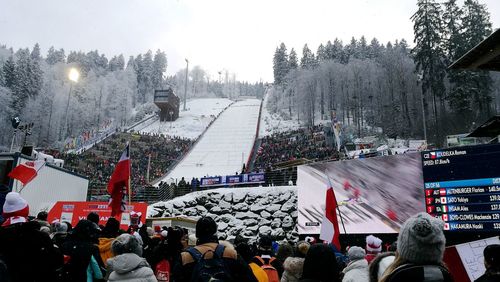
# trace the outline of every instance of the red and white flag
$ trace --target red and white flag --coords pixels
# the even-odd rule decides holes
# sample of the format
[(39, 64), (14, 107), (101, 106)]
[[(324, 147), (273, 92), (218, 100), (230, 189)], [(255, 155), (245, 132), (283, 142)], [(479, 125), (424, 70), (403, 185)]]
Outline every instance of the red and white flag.
[(328, 179), (329, 183), (329, 187), (326, 191), (326, 197), (325, 212), (323, 216), (323, 219), (320, 232), (320, 239), (333, 243), (340, 252), (341, 248), (339, 238), (340, 232), (337, 215), (337, 202), (333, 188), (329, 178)]
[(124, 195), (129, 194), (130, 184), (130, 169), (131, 165), (130, 156), (130, 149), (128, 143), (118, 162), (108, 184), (107, 188), (108, 192), (111, 196), (110, 200), (109, 205), (112, 209), (111, 216), (116, 216), (122, 213), (125, 209), (126, 204), (124, 200)]
[(20, 164), (13, 169), (8, 175), (8, 177), (15, 179), (21, 182), (25, 185), (27, 184), (35, 178), (40, 170), (44, 167), (45, 163), (45, 161), (41, 160), (37, 160), (35, 161), (30, 161), (23, 163)]

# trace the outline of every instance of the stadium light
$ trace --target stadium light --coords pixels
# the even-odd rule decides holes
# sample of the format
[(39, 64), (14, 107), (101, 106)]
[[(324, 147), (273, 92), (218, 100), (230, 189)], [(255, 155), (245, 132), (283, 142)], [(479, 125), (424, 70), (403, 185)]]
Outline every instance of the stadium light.
[(68, 76), (71, 81), (75, 83), (78, 82), (79, 76), (80, 76), (79, 72), (76, 68), (72, 68), (69, 70), (69, 74)]

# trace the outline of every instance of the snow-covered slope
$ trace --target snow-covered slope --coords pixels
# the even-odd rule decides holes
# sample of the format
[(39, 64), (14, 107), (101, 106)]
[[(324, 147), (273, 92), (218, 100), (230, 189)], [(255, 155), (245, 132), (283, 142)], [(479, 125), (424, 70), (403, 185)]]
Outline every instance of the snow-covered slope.
[(142, 133), (158, 133), (171, 136), (175, 136), (193, 139), (197, 139), (214, 119), (228, 106), (233, 102), (231, 100), (224, 98), (202, 98), (198, 99), (187, 100), (187, 111), (182, 111), (182, 101), (179, 117), (175, 122), (161, 122), (158, 120), (139, 131)]
[(223, 188), (196, 192), (165, 202), (158, 202), (148, 207), (148, 217), (160, 217), (185, 216), (196, 219), (202, 216), (211, 216), (218, 224), (218, 234), (220, 238), (229, 239), (239, 234), (245, 237), (254, 239), (263, 234), (275, 236), (277, 240), (285, 239), (293, 241), (299, 239), (296, 231), (297, 213), (297, 189), (294, 185), (289, 187), (263, 187), (241, 188)]
[(196, 145), (186, 156), (163, 180), (168, 182), (174, 179), (180, 180), (183, 176), (186, 180), (190, 180), (194, 177), (202, 177), (208, 175), (212, 176), (219, 175), (230, 175), (235, 173), (241, 171), (242, 166), (247, 160), (253, 146), (255, 137), (259, 114), (259, 109), (261, 101), (257, 99), (247, 99), (233, 104), (218, 117), (204, 134)]

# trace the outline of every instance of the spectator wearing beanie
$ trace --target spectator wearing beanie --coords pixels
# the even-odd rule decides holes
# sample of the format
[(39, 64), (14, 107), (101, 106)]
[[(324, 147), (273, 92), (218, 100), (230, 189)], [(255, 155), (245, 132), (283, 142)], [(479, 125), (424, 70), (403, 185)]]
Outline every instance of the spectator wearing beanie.
[(68, 225), (64, 222), (56, 222), (52, 224), (54, 232), (52, 235), (52, 240), (54, 244), (60, 248), (61, 248), (65, 241), (67, 237), (68, 231)]
[(139, 240), (135, 236), (128, 234), (122, 234), (115, 239), (112, 244), (112, 251), (115, 256), (107, 260), (107, 265), (109, 276), (107, 281), (133, 281), (137, 282), (141, 281), (148, 282), (155, 282), (157, 281), (153, 272), (146, 260), (141, 257), (142, 253), (142, 246)]
[(301, 276), (303, 271), (304, 259), (310, 247), (309, 242), (301, 241), (297, 243), (295, 252), (295, 256), (287, 258), (283, 264), (284, 270), (283, 274), (281, 278), (281, 282), (298, 282)]
[(382, 240), (372, 235), (370, 235), (366, 237), (366, 252), (367, 254), (365, 258), (368, 262), (369, 263), (381, 252), (382, 248)]
[(43, 228), (45, 226), (50, 228), (50, 225), (47, 220), (48, 214), (46, 211), (42, 211), (38, 213), (36, 218), (35, 220), (40, 223), (40, 224)]
[(354, 246), (348, 249), (348, 256), (350, 261), (346, 268), (342, 272), (344, 273), (343, 282), (369, 282), (368, 273), (368, 263), (365, 257), (366, 253), (364, 249), (358, 246)]
[(29, 204), (16, 192), (11, 192), (7, 194), (3, 207), (3, 216), (6, 220), (0, 229), (0, 255), (8, 270), (10, 282), (41, 281), (56, 281), (56, 270), (62, 266), (63, 262), (63, 257), (55, 248), (48, 234), (40, 231), (40, 224), (35, 221), (28, 222), (27, 217), (29, 213)]
[(339, 269), (335, 255), (333, 251), (329, 246), (322, 244), (315, 244), (310, 247), (305, 258), (304, 263), (302, 276), (299, 281), (304, 282), (336, 282), (341, 281)]
[(232, 248), (226, 248), (219, 244), (217, 236), (217, 225), (211, 217), (202, 217), (197, 221), (196, 228), (197, 245), (181, 253), (181, 263), (177, 264), (173, 272), (173, 281), (180, 282), (191, 281), (191, 277), (197, 263), (196, 258), (195, 259), (191, 253), (197, 253), (206, 259), (211, 259), (216, 251), (217, 248), (223, 248), (222, 255), (222, 259), (226, 270), (232, 281), (244, 282), (249, 281), (256, 282), (256, 279), (248, 265), (239, 260), (238, 260), (236, 251)]
[(401, 228), (398, 236), (396, 257), (394, 261), (385, 272), (380, 282), (407, 281), (453, 281), (448, 271), (442, 261), (444, 253), (446, 240), (443, 232), (444, 222), (425, 213), (418, 213), (407, 220)]
[(491, 282), (496, 281), (494, 282), (500, 281), (500, 245), (496, 244), (494, 245), (490, 245), (485, 248), (483, 252), (484, 258), (484, 263), (486, 270), (485, 274), (478, 278), (475, 282)]

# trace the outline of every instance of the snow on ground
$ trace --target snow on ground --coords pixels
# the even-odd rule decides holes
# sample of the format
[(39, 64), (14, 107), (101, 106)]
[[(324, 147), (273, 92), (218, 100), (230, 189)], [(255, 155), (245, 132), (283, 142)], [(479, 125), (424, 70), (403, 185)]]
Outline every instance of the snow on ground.
[(286, 239), (294, 242), (299, 238), (296, 231), (297, 213), (297, 188), (293, 186), (284, 186), (281, 187), (222, 188), (195, 192), (164, 202), (159, 202), (149, 206), (147, 213), (148, 217), (186, 217), (197, 219), (203, 216), (210, 216), (217, 222), (219, 239), (230, 239), (238, 235), (254, 240), (260, 235), (273, 235), (279, 240)]
[(197, 139), (209, 125), (224, 109), (232, 103), (231, 100), (224, 98), (202, 98), (198, 99), (192, 99), (187, 101), (186, 111), (182, 111), (183, 105), (181, 101), (180, 117), (175, 122), (161, 122), (157, 120), (148, 126), (140, 130), (141, 133), (149, 133), (162, 134), (170, 136), (175, 136), (192, 139)]
[(257, 99), (247, 99), (233, 104), (217, 118), (204, 134), (196, 145), (176, 167), (162, 180), (169, 182), (176, 179), (179, 180), (183, 177), (188, 180), (197, 177), (221, 175), (230, 175), (241, 171), (243, 163), (246, 163), (254, 143), (259, 114), (259, 110), (261, 101)]
[(274, 133), (289, 131), (297, 129), (301, 127), (297, 119), (286, 120), (279, 114), (275, 113), (271, 113), (268, 108), (268, 101), (270, 96), (274, 91), (270, 90), (266, 92), (264, 99), (261, 118), (261, 122), (259, 134), (259, 137), (262, 137), (271, 135)]

